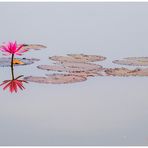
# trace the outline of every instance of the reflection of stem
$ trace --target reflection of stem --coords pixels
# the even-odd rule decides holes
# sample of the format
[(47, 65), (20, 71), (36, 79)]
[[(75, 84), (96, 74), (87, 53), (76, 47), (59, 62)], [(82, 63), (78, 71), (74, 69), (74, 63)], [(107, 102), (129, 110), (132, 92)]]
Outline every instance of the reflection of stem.
[(25, 75), (21, 75), (17, 77), (14, 79), (16, 80), (24, 76)]

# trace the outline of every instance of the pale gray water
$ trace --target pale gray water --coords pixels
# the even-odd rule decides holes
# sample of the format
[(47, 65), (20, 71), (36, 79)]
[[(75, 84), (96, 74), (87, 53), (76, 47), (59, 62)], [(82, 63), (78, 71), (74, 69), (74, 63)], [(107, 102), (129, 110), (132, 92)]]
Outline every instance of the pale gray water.
[[(3, 91), (1, 86), (0, 91), (0, 145), (148, 145), (148, 78), (146, 77), (130, 77), (126, 78), (118, 77), (93, 77), (84, 82), (72, 84), (60, 85), (48, 85), (32, 83), (25, 84), (26, 90), (20, 91), (16, 94), (11, 94), (7, 91)], [(147, 56), (148, 44), (148, 3), (0, 3), (0, 42), (7, 41), (12, 41), (16, 40), (22, 43), (38, 43), (46, 45), (49, 48), (38, 51), (34, 51), (24, 54), (24, 57), (36, 57), (42, 60), (34, 64), (15, 68), (15, 76), (22, 74), (26, 76), (33, 75), (40, 76), (49, 73), (38, 69), (35, 67), (40, 64), (44, 64), (48, 62), (48, 56), (57, 55), (64, 55), (70, 53), (96, 54), (106, 56), (107, 60), (99, 63), (107, 67), (121, 67), (110, 62), (113, 60), (131, 56)], [(0, 81), (10, 79), (10, 68), (0, 68)]]

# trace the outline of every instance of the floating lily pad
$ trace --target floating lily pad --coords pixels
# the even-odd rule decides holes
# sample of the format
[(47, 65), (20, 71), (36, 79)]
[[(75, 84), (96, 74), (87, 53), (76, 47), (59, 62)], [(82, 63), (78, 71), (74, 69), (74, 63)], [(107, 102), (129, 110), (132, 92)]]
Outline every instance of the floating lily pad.
[(22, 48), (26, 49), (30, 49), (39, 50), (44, 48), (48, 48), (46, 46), (39, 44), (24, 44), (24, 47)]
[(49, 74), (51, 75), (47, 75), (47, 77), (37, 77), (33, 76), (25, 77), (24, 79), (27, 81), (39, 83), (50, 84), (63, 84), (72, 83), (81, 82), (87, 80), (87, 79), (86, 77), (78, 76), (70, 74)]
[(110, 68), (105, 70), (106, 74), (110, 76), (110, 75), (115, 76), (148, 76), (148, 68), (142, 69), (137, 68), (133, 70), (130, 70), (126, 68)]
[(93, 55), (79, 54), (67, 54), (67, 55), (76, 59), (79, 59), (86, 60), (86, 62), (93, 62), (102, 61), (106, 59), (106, 57), (98, 55)]
[(123, 65), (137, 66), (148, 66), (148, 57), (127, 57), (129, 58), (125, 58), (122, 60), (117, 60), (113, 61), (113, 63)]
[(99, 69), (103, 67), (102, 66), (97, 64), (87, 63), (82, 63), (68, 62), (64, 62), (60, 64), (63, 65), (65, 67), (67, 67), (75, 69), (76, 68), (77, 70), (77, 68), (82, 70), (83, 71), (88, 71), (97, 70), (101, 70)]
[[(15, 65), (13, 66), (20, 66), (33, 64), (35, 61), (39, 61), (39, 59), (31, 58), (32, 59), (22, 58), (17, 58), (18, 60), (22, 62), (22, 64), (17, 64), (17, 62), (13, 64)], [(0, 58), (0, 67), (7, 67), (11, 65), (11, 58)], [(16, 59), (15, 58), (15, 60), (16, 60)]]
[(53, 71), (64, 72), (71, 72), (69, 73), (74, 72), (81, 72), (96, 71), (101, 69), (103, 67), (101, 66), (96, 64), (84, 63), (71, 63), (65, 62), (61, 64), (49, 65), (40, 65), (36, 67), (43, 70)]
[(101, 72), (95, 71), (87, 71), (83, 72), (78, 72), (70, 73), (77, 76), (88, 77), (102, 76)]
[(102, 56), (96, 55), (91, 55), (77, 54), (66, 54), (69, 56), (53, 56), (48, 58), (55, 61), (66, 62), (83, 62), (81, 63), (91, 62), (102, 61), (106, 59), (107, 58)]

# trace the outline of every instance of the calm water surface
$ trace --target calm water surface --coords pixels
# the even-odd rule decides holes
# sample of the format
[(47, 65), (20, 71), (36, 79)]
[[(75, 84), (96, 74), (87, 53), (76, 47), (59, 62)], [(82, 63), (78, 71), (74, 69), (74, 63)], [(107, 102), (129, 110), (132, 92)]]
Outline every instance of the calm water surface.
[[(0, 91), (0, 145), (148, 145), (148, 78), (146, 77), (90, 77), (87, 81), (73, 84), (63, 84), (59, 85), (30, 83), (24, 84), (26, 89), (15, 94), (12, 94), (7, 91), (3, 91), (1, 86)], [(147, 56), (148, 46), (148, 3), (0, 3), (0, 15), (1, 21), (0, 28), (0, 41), (12, 41), (16, 40), (21, 43), (37, 43), (46, 45), (48, 48), (38, 51), (33, 51), (25, 53), (23, 57), (30, 58), (39, 58), (40, 61), (28, 66), (15, 67), (14, 71), (16, 76), (22, 75), (27, 76), (43, 76), (49, 72), (43, 71), (36, 68), (37, 65), (50, 63), (47, 57), (55, 55), (64, 55), (70, 53), (78, 53), (102, 55), (107, 57), (107, 60), (100, 62), (101, 65), (108, 67), (121, 67), (111, 63), (113, 60), (133, 56)], [(0, 83), (11, 78), (11, 72), (10, 67), (4, 68), (0, 67)]]

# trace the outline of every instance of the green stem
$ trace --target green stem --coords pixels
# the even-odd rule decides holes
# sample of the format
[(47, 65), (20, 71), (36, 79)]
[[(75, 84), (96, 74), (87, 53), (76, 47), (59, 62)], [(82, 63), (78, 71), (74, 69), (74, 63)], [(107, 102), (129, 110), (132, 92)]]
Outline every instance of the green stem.
[(12, 54), (11, 63), (11, 68), (12, 80), (14, 80), (14, 71), (13, 64), (14, 54)]
[(13, 66), (14, 54), (12, 54), (11, 63), (11, 68)]

